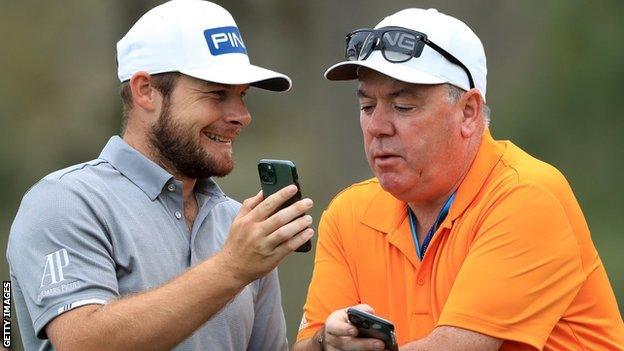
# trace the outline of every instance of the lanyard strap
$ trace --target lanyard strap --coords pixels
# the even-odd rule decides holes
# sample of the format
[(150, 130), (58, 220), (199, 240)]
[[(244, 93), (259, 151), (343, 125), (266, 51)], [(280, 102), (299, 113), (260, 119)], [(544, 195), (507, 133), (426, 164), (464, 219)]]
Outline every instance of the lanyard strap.
[(421, 261), (424, 256), (426, 250), (435, 232), (446, 217), (454, 200), (456, 193), (453, 193), (447, 200), (444, 204), (436, 220), (430, 229), (425, 237), (421, 246), (419, 242), (416, 228), (416, 224), (417, 220), (412, 210), (408, 207), (408, 213), (410, 224), (410, 228), (413, 239), (415, 246), (417, 256)]

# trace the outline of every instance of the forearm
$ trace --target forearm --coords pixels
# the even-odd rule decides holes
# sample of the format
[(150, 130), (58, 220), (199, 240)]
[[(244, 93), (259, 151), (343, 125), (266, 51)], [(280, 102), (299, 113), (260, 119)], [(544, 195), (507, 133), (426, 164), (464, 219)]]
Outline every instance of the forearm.
[(404, 345), (399, 349), (402, 351), (494, 351), (499, 349), (502, 344), (503, 340), (465, 329), (447, 326), (441, 326), (435, 328), (427, 337)]
[(67, 328), (63, 328), (66, 333), (62, 339), (56, 340), (51, 336), (56, 347), (60, 349), (101, 350), (105, 349), (126, 350), (148, 349), (153, 350), (169, 350), (189, 336), (216, 313), (242, 289), (248, 282), (238, 279), (223, 267), (221, 258), (218, 254), (168, 283), (156, 289), (142, 293), (121, 298), (94, 310), (78, 323), (67, 321)]

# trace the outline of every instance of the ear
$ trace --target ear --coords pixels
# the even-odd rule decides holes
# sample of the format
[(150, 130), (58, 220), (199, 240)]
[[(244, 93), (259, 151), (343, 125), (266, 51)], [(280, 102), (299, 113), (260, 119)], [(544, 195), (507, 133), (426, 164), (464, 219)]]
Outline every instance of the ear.
[(462, 106), (462, 113), (461, 132), (463, 137), (468, 138), (470, 137), (479, 130), (483, 120), (482, 112), (483, 100), (479, 92), (475, 87), (462, 95), (460, 102), (460, 106)]
[(132, 99), (135, 106), (146, 111), (153, 112), (158, 108), (161, 99), (160, 93), (152, 87), (150, 74), (144, 71), (139, 71), (132, 75), (129, 84), (132, 95)]

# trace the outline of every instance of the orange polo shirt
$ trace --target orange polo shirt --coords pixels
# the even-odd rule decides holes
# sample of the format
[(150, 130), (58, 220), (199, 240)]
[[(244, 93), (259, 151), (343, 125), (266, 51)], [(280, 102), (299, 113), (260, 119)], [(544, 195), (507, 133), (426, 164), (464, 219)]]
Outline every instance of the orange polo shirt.
[(407, 214), (407, 205), (383, 190), (376, 179), (353, 185), (338, 195), (323, 214), (320, 225), (313, 277), (310, 285), (298, 340), (310, 338), (321, 326), (331, 311), (361, 303), (372, 305), (378, 315), (394, 322), (400, 345), (428, 336), (437, 325), (461, 327), (506, 340), (499, 350), (624, 350), (624, 327), (610, 283), (590, 236), (583, 214), (565, 178), (555, 168), (532, 157), (508, 141), (495, 141), (486, 130), (474, 162), (459, 188), (449, 213), (436, 232), (421, 262), (416, 255)]

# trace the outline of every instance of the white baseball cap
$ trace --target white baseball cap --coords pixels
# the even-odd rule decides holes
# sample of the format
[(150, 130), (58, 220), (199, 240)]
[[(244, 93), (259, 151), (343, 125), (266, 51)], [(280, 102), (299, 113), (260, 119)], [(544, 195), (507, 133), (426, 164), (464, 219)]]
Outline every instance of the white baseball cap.
[(228, 11), (219, 5), (207, 1), (195, 0), (172, 0), (154, 8), (143, 15), (117, 44), (118, 76), (121, 82), (128, 80), (136, 72), (145, 71), (151, 74), (176, 71), (200, 79), (216, 83), (237, 85), (246, 84), (273, 91), (286, 91), (292, 86), (291, 79), (286, 75), (250, 64), (246, 48), (234, 19)]
[[(463, 22), (455, 18), (439, 12), (435, 9), (420, 9), (413, 8), (400, 11), (383, 19), (380, 23), (376, 25), (375, 29), (394, 26), (413, 30), (425, 34), (429, 40), (449, 53), (465, 65), (473, 78), (475, 87), (479, 90), (484, 100), (486, 95), (486, 76), (487, 72), (485, 52), (482, 43), (473, 31)], [(434, 84), (449, 83), (465, 90), (470, 90), (469, 79), (465, 71), (458, 65), (450, 61), (428, 45), (424, 45), (421, 55), (400, 63), (393, 63), (386, 60), (380, 50), (374, 50), (365, 60), (344, 61), (334, 65), (325, 72), (325, 77), (330, 80), (348, 80), (357, 79), (357, 69), (362, 66), (369, 68), (398, 80), (410, 83), (423, 84)]]

